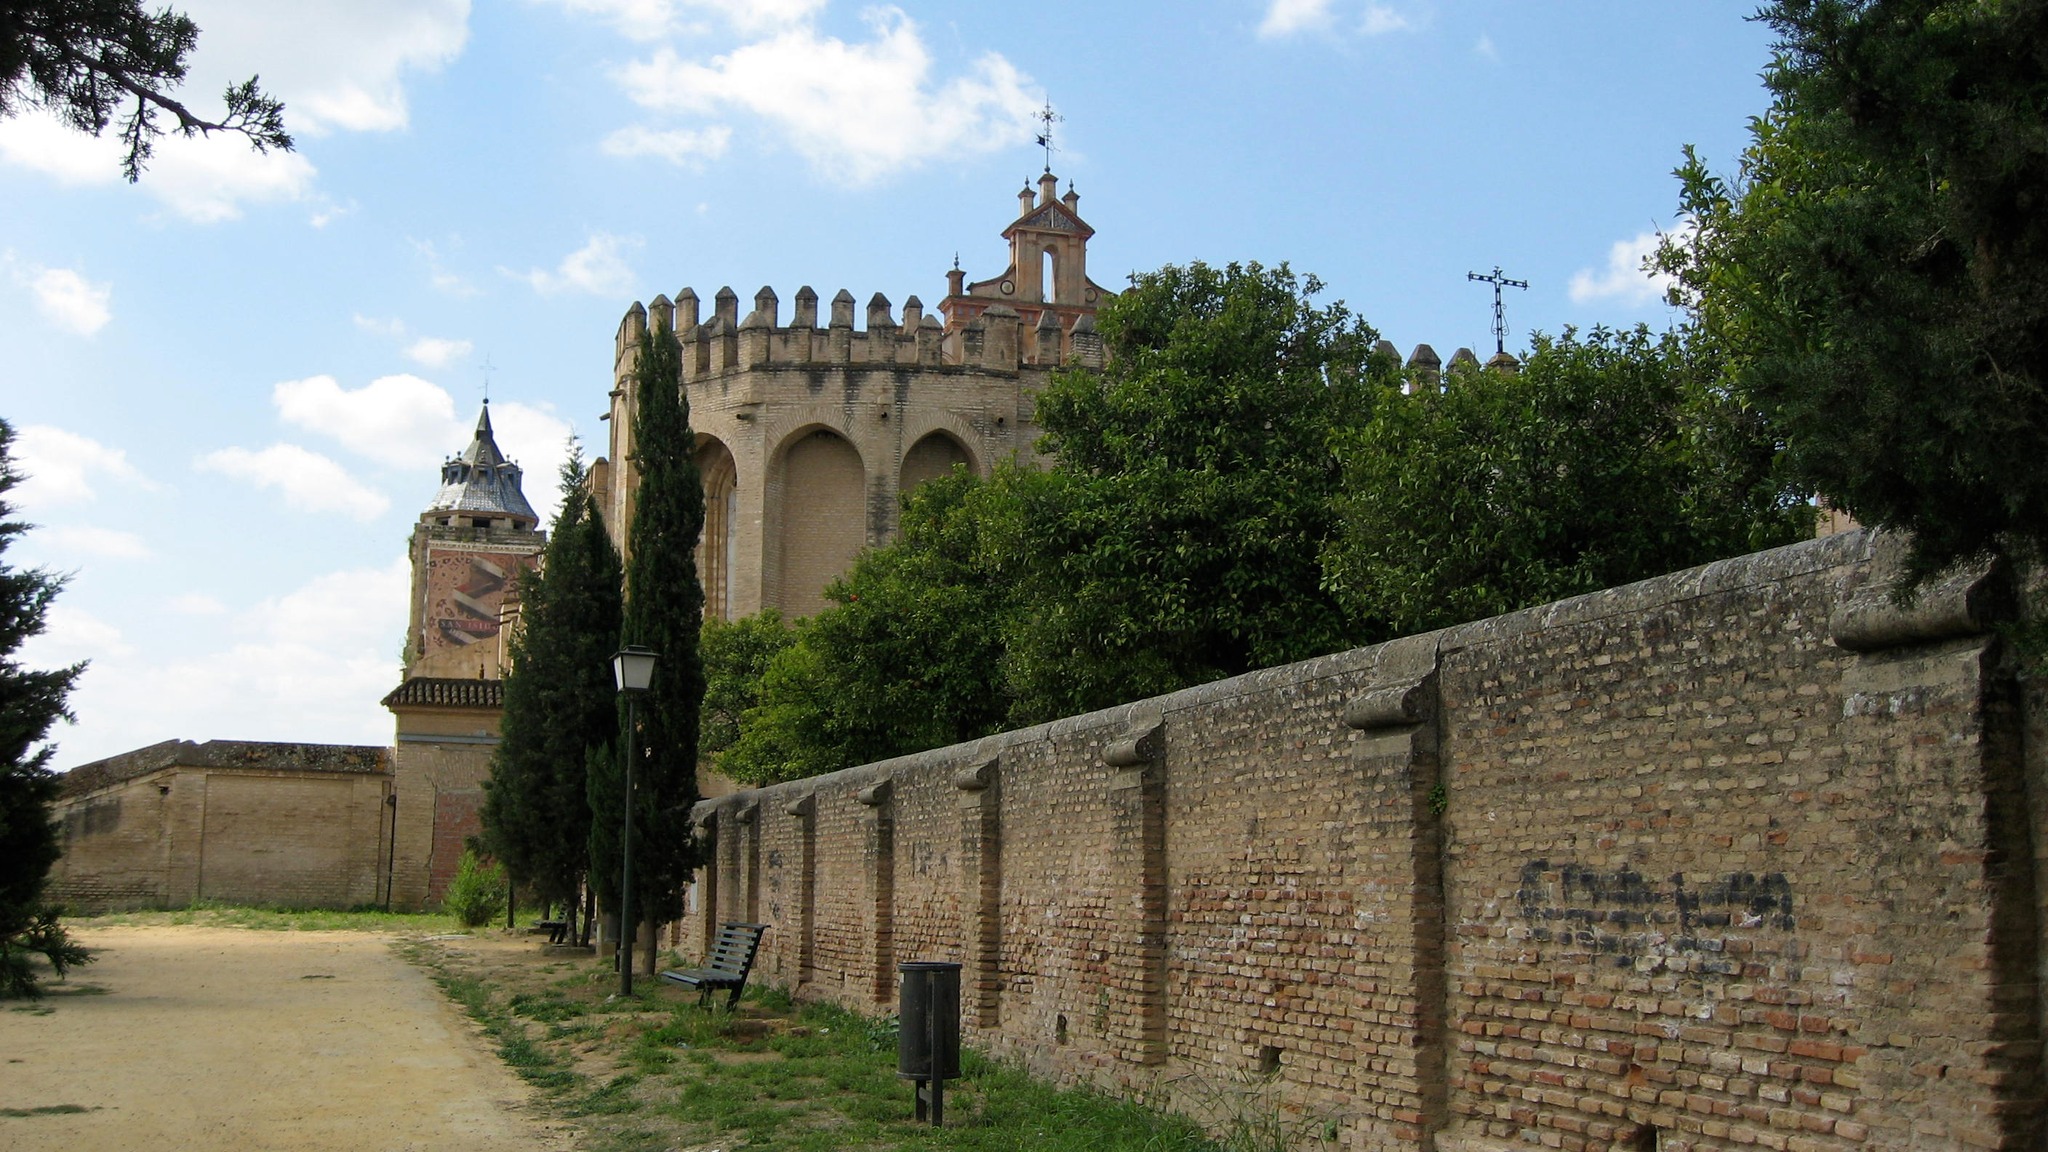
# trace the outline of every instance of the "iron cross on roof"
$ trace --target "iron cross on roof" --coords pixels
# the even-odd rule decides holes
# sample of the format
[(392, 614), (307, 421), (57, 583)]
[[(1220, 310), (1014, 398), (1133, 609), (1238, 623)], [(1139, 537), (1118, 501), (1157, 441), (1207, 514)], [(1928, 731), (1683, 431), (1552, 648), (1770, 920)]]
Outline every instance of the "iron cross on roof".
[(1468, 280), (1493, 284), (1493, 332), (1496, 338), (1496, 354), (1503, 354), (1506, 330), (1502, 287), (1513, 287), (1525, 290), (1529, 288), (1528, 282), (1505, 277), (1500, 267), (1496, 266), (1489, 276), (1468, 272)]

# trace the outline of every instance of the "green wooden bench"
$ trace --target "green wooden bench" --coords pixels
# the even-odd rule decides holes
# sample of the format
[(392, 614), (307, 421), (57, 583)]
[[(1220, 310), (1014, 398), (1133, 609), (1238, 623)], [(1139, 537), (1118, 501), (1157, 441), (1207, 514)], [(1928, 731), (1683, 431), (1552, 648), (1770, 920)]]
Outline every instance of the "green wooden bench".
[(700, 990), (700, 1006), (707, 1006), (711, 993), (717, 989), (730, 988), (727, 1010), (735, 1009), (743, 991), (767, 925), (741, 922), (727, 922), (721, 925), (716, 944), (705, 967), (688, 970), (669, 970), (659, 973), (660, 978)]

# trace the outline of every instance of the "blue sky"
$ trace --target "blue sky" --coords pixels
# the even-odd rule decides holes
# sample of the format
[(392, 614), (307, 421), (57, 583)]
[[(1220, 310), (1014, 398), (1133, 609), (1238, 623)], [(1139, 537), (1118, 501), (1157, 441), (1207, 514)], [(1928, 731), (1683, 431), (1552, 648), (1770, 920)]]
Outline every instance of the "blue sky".
[(1503, 0), (1187, 0), (1181, 3), (862, 4), (825, 0), (186, 0), (203, 33), (185, 95), (209, 109), (223, 84), (256, 73), (285, 101), (298, 152), (258, 157), (233, 139), (166, 142), (139, 186), (119, 181), (117, 149), (31, 114), (0, 123), (0, 408), (16, 429), (22, 514), (39, 526), (5, 558), (72, 574), (31, 663), (92, 660), (57, 738), (63, 767), (170, 737), (386, 743), (392, 724), (376, 700), (395, 684), (406, 613), (405, 537), (436, 485), (438, 461), (466, 443), (489, 358), (494, 420), (545, 514), (567, 434), (602, 452), (613, 333), (627, 304), (662, 292), (813, 288), (938, 302), (955, 252), (972, 278), (1000, 271), (1017, 190), (1043, 167), (1031, 114), (1048, 98), (1061, 115), (1053, 164), (1095, 229), (1090, 274), (1103, 285), (1169, 262), (1256, 260), (1314, 273), (1398, 346), (1488, 349), (1491, 295), (1465, 275), (1499, 266), (1532, 286), (1508, 298), (1511, 349), (1535, 329), (1674, 320), (1636, 265), (1655, 230), (1672, 226), (1679, 147), (1690, 142), (1725, 171), (1766, 99), (1757, 78), (1770, 44), (1740, 4)]

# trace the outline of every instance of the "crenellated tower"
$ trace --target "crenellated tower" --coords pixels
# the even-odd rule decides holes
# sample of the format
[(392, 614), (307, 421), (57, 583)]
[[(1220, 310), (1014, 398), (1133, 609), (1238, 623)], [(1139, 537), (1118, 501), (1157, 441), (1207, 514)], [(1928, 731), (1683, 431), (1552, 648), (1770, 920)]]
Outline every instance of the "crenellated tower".
[(698, 559), (708, 615), (733, 619), (771, 606), (803, 616), (824, 607), (823, 590), (864, 547), (885, 543), (897, 532), (900, 494), (960, 466), (985, 477), (1000, 459), (1035, 456), (1035, 397), (1053, 370), (1068, 365), (1100, 367), (1105, 353), (1092, 317), (1110, 294), (1086, 277), (1086, 246), (1094, 231), (1077, 215), (1078, 195), (1057, 196), (1057, 179), (1048, 172), (1037, 194), (1020, 194), (1020, 215), (1002, 234), (1011, 245), (1011, 267), (1002, 276), (968, 285), (956, 266), (938, 315), (910, 295), (899, 311), (886, 295), (874, 293), (863, 306), (843, 288), (826, 302), (809, 285), (797, 289), (788, 305), (768, 286), (756, 292), (743, 315), (740, 296), (724, 287), (706, 302), (692, 288), (629, 307), (615, 335), (609, 455), (593, 464), (592, 482), (623, 549), (638, 479), (631, 431), (640, 340), (652, 329), (672, 329), (682, 346), (681, 386), (688, 401), (706, 498), (706, 522)]

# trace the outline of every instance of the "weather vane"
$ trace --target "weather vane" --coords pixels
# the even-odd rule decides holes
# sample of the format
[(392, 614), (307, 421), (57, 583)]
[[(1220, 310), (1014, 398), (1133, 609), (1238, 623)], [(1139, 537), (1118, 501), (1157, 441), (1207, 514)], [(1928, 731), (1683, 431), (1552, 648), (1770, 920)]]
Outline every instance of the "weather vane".
[(1045, 172), (1051, 173), (1051, 157), (1055, 147), (1053, 143), (1053, 124), (1063, 121), (1063, 117), (1057, 114), (1049, 102), (1049, 96), (1044, 106), (1034, 117), (1043, 124), (1043, 130), (1036, 138), (1036, 143), (1045, 149)]
[(1493, 332), (1496, 338), (1496, 354), (1504, 354), (1506, 328), (1502, 287), (1512, 287), (1527, 290), (1529, 286), (1528, 282), (1505, 277), (1500, 267), (1496, 266), (1489, 276), (1468, 272), (1468, 280), (1493, 284)]
[(485, 360), (481, 366), (483, 374), (482, 390), (484, 404), (488, 406), (491, 374), (495, 369), (487, 352)]

